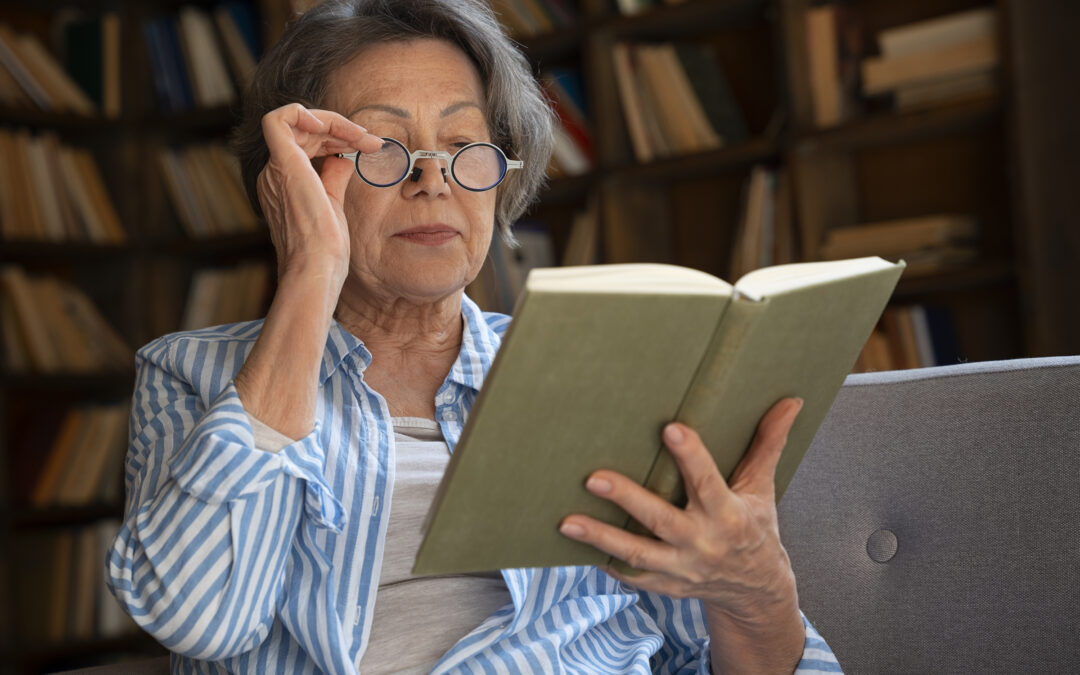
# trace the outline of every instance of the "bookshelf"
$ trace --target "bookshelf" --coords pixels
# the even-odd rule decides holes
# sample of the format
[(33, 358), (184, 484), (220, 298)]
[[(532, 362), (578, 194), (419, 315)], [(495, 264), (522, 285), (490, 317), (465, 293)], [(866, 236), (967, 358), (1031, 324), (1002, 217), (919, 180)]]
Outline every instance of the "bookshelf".
[[(900, 281), (893, 309), (940, 308), (951, 318), (959, 358), (970, 361), (1080, 352), (1080, 323), (1070, 305), (1080, 292), (1076, 269), (1080, 232), (1071, 222), (1080, 198), (1068, 182), (1080, 155), (1080, 137), (1073, 124), (1080, 107), (1073, 84), (1080, 56), (1066, 27), (1080, 24), (1076, 3), (1046, 0), (854, 0), (842, 3), (864, 36), (862, 59), (876, 56), (875, 35), (905, 25), (980, 8), (997, 10), (995, 41), (1000, 50), (994, 94), (898, 111), (891, 96), (845, 95), (839, 120), (822, 123), (815, 108), (815, 83), (809, 65), (807, 13), (822, 4), (808, 0), (699, 0), (640, 2), (605, 0), (499, 0), (497, 7), (563, 8), (548, 30), (541, 19), (519, 19), (517, 36), (539, 74), (565, 68), (581, 74), (585, 123), (594, 151), (588, 169), (554, 176), (527, 218), (531, 241), (550, 245), (558, 262), (570, 250), (578, 262), (662, 261), (686, 265), (728, 278), (745, 226), (751, 176), (767, 176), (768, 208), (778, 232), (788, 232), (789, 250), (775, 259), (815, 260), (831, 230), (942, 212), (975, 215), (981, 226), (974, 259)], [(128, 237), (121, 243), (0, 241), (0, 266), (17, 266), (28, 274), (59, 277), (85, 293), (132, 349), (181, 326), (193, 281), (204, 268), (235, 268), (249, 261), (271, 262), (273, 249), (258, 229), (193, 238), (159, 170), (160, 153), (224, 140), (233, 120), (234, 105), (218, 104), (173, 110), (160, 99), (144, 27), (151, 19), (177, 15), (186, 4), (209, 12), (222, 1), (100, 0), (80, 4), (88, 14), (117, 12), (125, 55), (118, 70), (123, 102), (116, 117), (77, 115), (0, 102), (0, 129), (55, 133), (59, 140), (93, 155)], [(79, 530), (121, 515), (119, 498), (78, 505), (31, 506), (24, 497), (68, 410), (90, 403), (123, 403), (131, 394), (133, 371), (39, 373), (4, 366), (0, 371), (0, 545), (10, 552), (28, 537)], [(732, 142), (640, 160), (628, 125), (613, 57), (615, 45), (696, 44), (712, 51), (748, 132)], [(134, 634), (21, 641), (13, 628), (21, 621), (14, 593), (20, 581), (7, 555), (0, 581), (0, 673), (36, 673), (130, 655), (163, 653), (153, 642)], [(51, 27), (67, 3), (8, 2), (0, 21), (50, 44)], [(263, 44), (272, 43), (299, 1), (261, 0)], [(484, 293), (478, 285), (475, 296), (493, 309), (505, 309), (513, 293)], [(535, 250), (524, 250), (508, 264), (546, 258)], [(500, 283), (496, 270), (485, 268), (480, 283)]]
[[(948, 214), (977, 221), (978, 236), (956, 243), (962, 256), (929, 256), (920, 274), (915, 253), (907, 256), (912, 265), (893, 298), (895, 306), (943, 309), (958, 343), (955, 358), (968, 361), (1073, 353), (1080, 351), (1080, 332), (1066, 296), (1080, 285), (1068, 269), (1080, 255), (1079, 229), (1066, 224), (1077, 205), (1061, 168), (1075, 165), (1079, 140), (1068, 120), (1080, 107), (1070, 92), (1067, 105), (1047, 105), (1055, 90), (1079, 70), (1080, 58), (1060, 27), (1076, 20), (1076, 9), (1052, 2), (1029, 4), (1006, 0), (851, 0), (837, 4), (803, 0), (701, 0), (676, 3), (581, 3), (579, 25), (572, 30), (519, 36), (538, 71), (554, 64), (579, 68), (587, 85), (590, 129), (597, 152), (595, 167), (581, 175), (554, 178), (528, 218), (545, 224), (560, 256), (583, 212), (596, 212), (600, 262), (647, 261), (675, 262), (730, 278), (751, 174), (756, 166), (771, 170), (776, 187), (770, 208), (796, 235), (795, 261), (819, 259), (830, 232), (869, 224)], [(615, 49), (620, 44), (703, 44), (712, 49), (746, 124), (749, 136), (718, 146), (663, 153), (644, 161), (634, 147), (633, 123), (619, 88)], [(955, 65), (923, 77), (949, 80), (953, 98), (923, 99), (933, 93), (905, 81), (882, 93), (865, 93), (867, 64), (892, 58), (923, 59), (918, 51), (896, 53), (896, 36), (925, 21), (941, 22), (964, 14), (966, 25), (953, 40), (979, 40), (990, 45), (994, 60)], [(832, 11), (835, 82), (823, 85), (810, 50), (822, 42), (812, 15)], [(834, 100), (833, 119), (822, 118), (814, 97)], [(960, 75), (981, 80), (983, 87), (962, 91)]]
[[(126, 412), (134, 385), (133, 352), (152, 338), (181, 328), (194, 281), (203, 275), (204, 316), (216, 323), (255, 317), (264, 311), (268, 292), (242, 294), (256, 298), (245, 307), (220, 301), (237, 282), (218, 282), (234, 270), (262, 264), (270, 274), (250, 274), (265, 286), (274, 266), (268, 235), (238, 209), (235, 198), (212, 190), (228, 184), (230, 167), (220, 153), (235, 119), (241, 75), (228, 58), (218, 11), (230, 10), (235, 24), (247, 15), (258, 52), (262, 44), (261, 28), (270, 32), (290, 11), (283, 0), (199, 0), (195, 2), (103, 0), (80, 3), (5, 3), (0, 19), (11, 35), (32, 37), (62, 66), (66, 49), (79, 59), (101, 63), (99, 75), (121, 94), (108, 106), (96, 100), (92, 115), (56, 105), (52, 110), (11, 95), (11, 87), (0, 86), (0, 134), (55, 138), (60, 147), (85, 153), (96, 168), (124, 233), (121, 241), (94, 240), (78, 234), (94, 214), (62, 219), (69, 236), (49, 236), (1, 210), (0, 263), (6, 284), (0, 296), (8, 329), (0, 340), (0, 546), (5, 552), (0, 578), (0, 673), (35, 674), (167, 653), (124, 616), (103, 585), (103, 549), (123, 514), (122, 459), (126, 443)], [(40, 347), (25, 338), (27, 318), (53, 320), (58, 314), (38, 285), (76, 289), (109, 328), (83, 329), (82, 343), (101, 342), (104, 330), (115, 332), (125, 348), (123, 360), (88, 367), (68, 360), (46, 367), (38, 360)], [(146, 27), (172, 25), (184, 40), (181, 16), (191, 12), (216, 41), (208, 51), (221, 54), (232, 99), (209, 103), (195, 96), (196, 75), (175, 51), (172, 66), (187, 69), (189, 102), (170, 102), (156, 84), (162, 80), (161, 64), (150, 50), (157, 37)], [(162, 174), (167, 151), (192, 183), (211, 173), (210, 193), (191, 198), (209, 210), (210, 228), (193, 233)], [(12, 311), (11, 277), (33, 291), (22, 312)], [(93, 32), (101, 46), (73, 42), (68, 28), (75, 24)], [(25, 593), (33, 574), (50, 588), (38, 598)], [(26, 160), (10, 143), (3, 146), (5, 167)], [(119, 48), (120, 59), (107, 60), (102, 53)], [(273, 18), (262, 24), (257, 16), (264, 7)], [(98, 478), (91, 483), (75, 467), (82, 467)], [(50, 207), (40, 201), (28, 207), (45, 213)], [(3, 199), (10, 204), (11, 189), (4, 187)], [(6, 187), (12, 176), (0, 171)], [(54, 481), (45, 480), (52, 465)]]

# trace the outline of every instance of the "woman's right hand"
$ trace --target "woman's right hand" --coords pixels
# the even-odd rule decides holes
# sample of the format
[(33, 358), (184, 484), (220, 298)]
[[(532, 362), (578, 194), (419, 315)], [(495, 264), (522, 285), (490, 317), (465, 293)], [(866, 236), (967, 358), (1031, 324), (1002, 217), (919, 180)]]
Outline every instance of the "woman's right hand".
[[(348, 271), (349, 253), (349, 233), (343, 207), (346, 188), (353, 173), (353, 162), (334, 155), (355, 151), (375, 152), (381, 147), (382, 140), (341, 115), (332, 111), (308, 109), (296, 102), (277, 108), (262, 118), (263, 135), (269, 150), (269, 161), (257, 177), (257, 191), (277, 255), (279, 276), (282, 280), (291, 271), (329, 276), (332, 288), (339, 292)], [(336, 297), (329, 300), (336, 305)]]
[(349, 269), (350, 237), (343, 205), (347, 185), (353, 172), (353, 163), (333, 155), (358, 150), (372, 153), (381, 147), (382, 141), (339, 114), (322, 110), (309, 110), (298, 104), (289, 104), (266, 114), (262, 121), (263, 134), (271, 156), (257, 178), (257, 190), (278, 259), (278, 286), (258, 338), (235, 380), (236, 390), (248, 414), (295, 440), (309, 433), (314, 424), (321, 361), (332, 316)]

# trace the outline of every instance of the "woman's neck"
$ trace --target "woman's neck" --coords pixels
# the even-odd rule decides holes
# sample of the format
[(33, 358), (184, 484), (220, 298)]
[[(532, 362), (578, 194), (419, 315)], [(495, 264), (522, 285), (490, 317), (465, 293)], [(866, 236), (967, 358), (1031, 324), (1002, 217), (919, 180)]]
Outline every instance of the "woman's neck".
[(370, 296), (342, 293), (334, 316), (344, 328), (361, 339), (372, 356), (371, 366), (365, 371), (364, 380), (384, 397), (393, 414), (432, 418), (434, 411), (434, 397), (457, 357), (462, 340), (463, 324), (461, 310), (462, 290), (428, 304), (399, 298), (381, 302), (371, 302)]

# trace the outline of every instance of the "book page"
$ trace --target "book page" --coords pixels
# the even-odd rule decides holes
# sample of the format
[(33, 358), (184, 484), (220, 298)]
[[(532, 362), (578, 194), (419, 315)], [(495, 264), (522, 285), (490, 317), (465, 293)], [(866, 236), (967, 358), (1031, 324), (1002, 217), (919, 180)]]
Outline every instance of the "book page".
[(894, 264), (876, 256), (846, 260), (790, 264), (759, 269), (744, 275), (734, 286), (737, 296), (757, 301), (767, 297), (807, 286), (833, 281), (891, 267)]
[(528, 289), (542, 291), (671, 294), (715, 295), (727, 296), (732, 294), (732, 285), (705, 272), (680, 266), (654, 263), (620, 264), (533, 269), (526, 283)]

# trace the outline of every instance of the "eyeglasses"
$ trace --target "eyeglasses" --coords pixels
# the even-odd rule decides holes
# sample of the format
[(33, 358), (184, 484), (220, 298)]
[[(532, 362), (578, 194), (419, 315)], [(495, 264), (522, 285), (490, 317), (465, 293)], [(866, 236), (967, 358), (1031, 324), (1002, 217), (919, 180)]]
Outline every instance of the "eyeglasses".
[[(478, 142), (466, 145), (452, 155), (443, 151), (421, 150), (410, 153), (403, 143), (395, 139), (386, 137), (380, 150), (370, 153), (355, 152), (338, 154), (340, 158), (353, 159), (357, 175), (368, 184), (377, 187), (391, 187), (410, 177), (414, 181), (418, 181), (423, 169), (414, 166), (416, 160), (429, 158), (446, 162), (451, 177), (457, 185), (467, 190), (478, 192), (489, 190), (501, 183), (509, 170), (522, 168), (523, 162), (519, 160), (510, 160), (500, 148), (490, 143)], [(445, 181), (448, 170), (440, 167)]]

